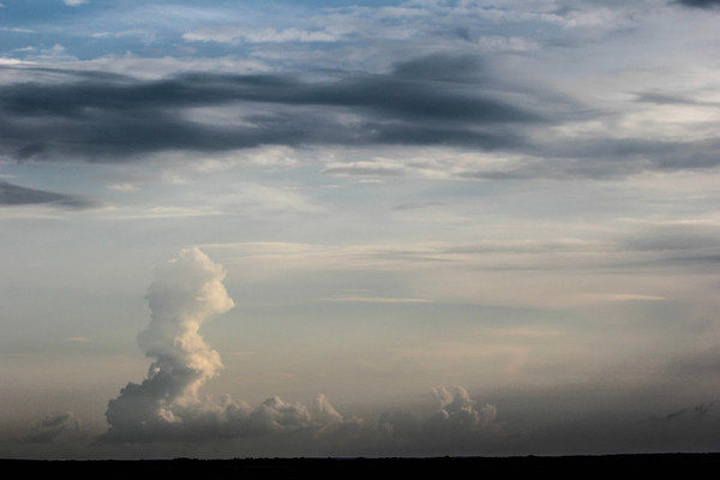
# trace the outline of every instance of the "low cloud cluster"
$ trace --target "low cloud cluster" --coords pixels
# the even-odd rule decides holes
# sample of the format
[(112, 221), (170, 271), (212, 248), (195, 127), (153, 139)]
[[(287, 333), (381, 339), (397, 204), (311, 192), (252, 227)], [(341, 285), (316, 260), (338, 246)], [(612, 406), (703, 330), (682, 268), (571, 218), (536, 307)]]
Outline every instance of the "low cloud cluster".
[(75, 437), (81, 434), (80, 424), (72, 412), (65, 412), (48, 415), (42, 420), (32, 433), (26, 436), (23, 440), (27, 443), (45, 444), (64, 440), (71, 437)]
[(228, 311), (234, 305), (223, 285), (224, 270), (197, 248), (180, 251), (178, 256), (158, 270), (156, 280), (149, 288), (147, 297), (152, 314), (150, 324), (138, 337), (139, 344), (147, 356), (154, 359), (142, 384), (128, 383), (117, 398), (110, 400), (106, 413), (109, 429), (100, 440), (110, 443), (200, 442), (220, 439), (291, 438), (297, 443), (312, 444), (321, 449), (325, 447), (367, 449), (369, 445), (382, 446), (383, 451), (423, 451), (434, 446), (453, 447), (489, 434), (501, 434), (502, 430), (496, 422), (496, 409), (490, 405), (478, 406), (463, 387), (439, 387), (432, 392), (438, 404), (436, 410), (428, 415), (400, 412), (384, 414), (376, 422), (345, 416), (336, 410), (324, 395), (319, 394), (311, 406), (287, 402), (276, 396), (270, 397), (254, 408), (229, 396), (214, 398), (200, 394), (201, 387), (223, 367), (218, 352), (208, 346), (197, 331), (208, 318)]
[(413, 454), (433, 453), (441, 449), (452, 454), (475, 452), (478, 447), (500, 439), (505, 435), (501, 424), (496, 421), (497, 409), (491, 404), (480, 405), (472, 399), (467, 390), (461, 386), (435, 387), (433, 394), (438, 403), (436, 410), (428, 415), (413, 414), (401, 411), (382, 415), (377, 425), (385, 441), (389, 443), (389, 450)]

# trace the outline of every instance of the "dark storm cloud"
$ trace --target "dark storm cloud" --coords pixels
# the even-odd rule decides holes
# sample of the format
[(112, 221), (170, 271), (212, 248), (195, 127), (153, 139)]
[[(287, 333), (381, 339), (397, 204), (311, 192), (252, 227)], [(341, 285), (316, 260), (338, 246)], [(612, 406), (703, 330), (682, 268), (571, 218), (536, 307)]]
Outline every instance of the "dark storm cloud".
[[(218, 151), (270, 144), (322, 144), (361, 145), (365, 144), (462, 145), (488, 149), (517, 145), (523, 141), (518, 126), (541, 121), (540, 115), (491, 92), (486, 80), (468, 83), (479, 66), (467, 59), (428, 58), (402, 64), (388, 74), (355, 74), (322, 81), (307, 81), (281, 74), (252, 75), (186, 74), (155, 81), (145, 81), (109, 75), (81, 73), (75, 76), (63, 71), (66, 80), (59, 83), (37, 82), (17, 83), (0, 87), (0, 138), (6, 154), (18, 160), (75, 157), (99, 161), (170, 149)], [(237, 125), (193, 121), (187, 116), (188, 109), (198, 107), (237, 107)], [(350, 121), (340, 119), (340, 115), (353, 116)], [(442, 65), (441, 74), (432, 73)]]
[(24, 187), (12, 184), (5, 181), (0, 181), (0, 207), (5, 206), (12, 206), (42, 204), (74, 209), (81, 209), (93, 207), (97, 205), (92, 201), (79, 196), (48, 191)]

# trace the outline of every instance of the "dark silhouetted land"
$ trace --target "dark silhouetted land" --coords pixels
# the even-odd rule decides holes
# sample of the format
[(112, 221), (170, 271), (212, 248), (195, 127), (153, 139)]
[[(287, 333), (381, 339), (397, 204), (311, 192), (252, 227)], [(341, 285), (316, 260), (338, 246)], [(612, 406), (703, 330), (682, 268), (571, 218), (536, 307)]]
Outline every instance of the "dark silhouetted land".
[(453, 457), (431, 458), (318, 458), (207, 460), (193, 459), (119, 461), (56, 461), (0, 460), (0, 465), (5, 472), (20, 472), (27, 478), (37, 475), (71, 475), (90, 476), (103, 480), (109, 479), (170, 478), (169, 476), (201, 476), (205, 478), (263, 479), (278, 478), (286, 479), (321, 478), (353, 479), (404, 478), (415, 475), (432, 478), (444, 478), (448, 475), (460, 474), (486, 478), (490, 475), (525, 474), (551, 474), (557, 477), (582, 475), (613, 474), (633, 475), (710, 473), (720, 465), (720, 453), (700, 454), (614, 455), (538, 457)]

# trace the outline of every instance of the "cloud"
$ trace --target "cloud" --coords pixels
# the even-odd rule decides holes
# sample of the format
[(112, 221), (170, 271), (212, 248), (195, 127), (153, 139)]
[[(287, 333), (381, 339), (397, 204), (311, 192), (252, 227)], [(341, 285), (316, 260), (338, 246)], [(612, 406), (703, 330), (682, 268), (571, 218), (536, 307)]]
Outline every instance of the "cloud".
[[(441, 61), (437, 57), (398, 65), (393, 71), (383, 74), (341, 74), (332, 79), (309, 81), (283, 74), (243, 75), (189, 73), (159, 80), (142, 80), (116, 75), (103, 75), (90, 72), (66, 73), (64, 81), (51, 83), (28, 82), (11, 84), (0, 88), (0, 110), (3, 114), (1, 139), (6, 148), (5, 154), (20, 159), (51, 159), (75, 156), (91, 161), (126, 161), (139, 154), (167, 150), (222, 151), (266, 145), (334, 144), (341, 145), (399, 144), (418, 145), (450, 144), (486, 149), (516, 146), (522, 143), (522, 127), (544, 120), (542, 115), (503, 96), (482, 77), (468, 85), (471, 69), (464, 60), (441, 62), (446, 66), (442, 78), (430, 74), (431, 66)], [(198, 108), (232, 108), (239, 123), (219, 123), (191, 117)], [(422, 75), (407, 75), (424, 71)]]
[(335, 33), (324, 30), (303, 30), (296, 28), (289, 28), (281, 29), (273, 28), (239, 27), (227, 27), (203, 28), (183, 35), (183, 40), (198, 42), (215, 42), (235, 44), (250, 43), (274, 43), (297, 42), (335, 42), (340, 39)]
[(474, 55), (458, 55), (433, 54), (397, 63), (393, 69), (393, 74), (403, 78), (436, 81), (477, 83), (478, 79), (488, 75), (488, 67), (481, 57)]
[(497, 411), (495, 407), (489, 404), (477, 409), (476, 401), (472, 400), (468, 392), (464, 387), (458, 386), (452, 386), (450, 387), (438, 387), (433, 390), (434, 395), (438, 400), (440, 405), (438, 411), (432, 418), (431, 422), (437, 422), (441, 425), (470, 430), (476, 430), (477, 428), (486, 427), (494, 423), (497, 415)]
[[(286, 401), (277, 396), (270, 396), (254, 408), (227, 395), (215, 398), (201, 394), (201, 387), (223, 368), (218, 352), (207, 345), (198, 330), (210, 317), (227, 312), (234, 305), (222, 282), (225, 276), (224, 268), (210, 260), (198, 247), (181, 251), (174, 259), (159, 268), (147, 294), (151, 315), (150, 325), (138, 335), (138, 343), (147, 356), (154, 359), (143, 383), (128, 383), (116, 398), (109, 401), (106, 416), (109, 428), (99, 439), (104, 443), (163, 443), (182, 442), (201, 443), (221, 439), (240, 441), (248, 439), (272, 438), (274, 443), (294, 442), (294, 448), (317, 452), (328, 451), (363, 452), (381, 445), (398, 451), (437, 448), (461, 449), (463, 443), (487, 435), (500, 435), (502, 430), (496, 420), (497, 410), (491, 405), (479, 406), (461, 386), (438, 387), (432, 392), (438, 407), (427, 415), (398, 413), (382, 415), (376, 422), (342, 415), (323, 394), (318, 394), (311, 406)], [(68, 423), (58, 418), (48, 422), (48, 428)]]
[(36, 428), (35, 431), (25, 437), (23, 441), (29, 443), (37, 443), (44, 444), (53, 442), (76, 436), (80, 433), (80, 424), (72, 412), (64, 412), (62, 413), (52, 414), (45, 417)]
[[(703, 229), (678, 228), (677, 232), (686, 236), (657, 243), (656, 232), (665, 231), (643, 226), (634, 229), (619, 229), (609, 236), (599, 237), (591, 230), (578, 229), (573, 236), (533, 238), (522, 235), (460, 241), (401, 243), (377, 243), (333, 245), (274, 242), (255, 242), (228, 244), (204, 244), (205, 248), (223, 258), (227, 264), (248, 276), (239, 282), (251, 288), (262, 284), (268, 289), (258, 289), (250, 301), (283, 302), (302, 305), (309, 301), (329, 305), (351, 304), (371, 306), (410, 305), (484, 305), (563, 309), (603, 305), (608, 308), (618, 308), (632, 304), (658, 307), (710, 294), (707, 284), (699, 290), (704, 275), (716, 269), (720, 255)], [(666, 279), (681, 272), (689, 277), (685, 285), (674, 284)], [(284, 292), (281, 299), (272, 293), (279, 288)], [(406, 211), (393, 211), (393, 215), (406, 215)], [(310, 284), (300, 279), (314, 278)]]
[(376, 428), (385, 434), (392, 450), (415, 454), (421, 454), (441, 450), (458, 454), (475, 451), (482, 446), (504, 437), (503, 426), (496, 421), (497, 409), (491, 404), (478, 405), (465, 388), (460, 386), (445, 386), (434, 388), (433, 393), (438, 405), (435, 411), (428, 415), (419, 415), (400, 411), (382, 415)]
[(343, 420), (324, 396), (320, 395), (311, 409), (297, 403), (288, 403), (276, 396), (270, 397), (254, 409), (241, 401), (234, 401), (227, 395), (218, 400), (201, 395), (200, 388), (211, 378), (217, 375), (222, 367), (219, 353), (206, 344), (199, 332), (200, 327), (211, 317), (227, 312), (234, 304), (222, 283), (225, 273), (221, 266), (213, 262), (198, 248), (185, 249), (156, 272), (156, 279), (149, 288), (147, 298), (152, 315), (150, 325), (138, 335), (138, 343), (147, 356), (154, 359), (146, 378), (141, 384), (129, 383), (121, 391), (118, 397), (109, 401), (106, 413), (109, 429), (102, 438), (108, 442), (148, 442), (182, 440), (195, 441), (218, 437), (241, 437), (263, 435), (278, 431), (305, 429), (317, 429)]
[(5, 206), (38, 205), (45, 205), (73, 209), (82, 209), (91, 208), (97, 206), (96, 202), (77, 195), (66, 194), (24, 187), (0, 180), (0, 207)]
[(320, 299), (321, 302), (331, 302), (354, 303), (366, 303), (389, 304), (406, 304), (425, 303), (429, 303), (432, 301), (421, 298), (406, 298), (384, 297), (373, 297), (361, 295), (334, 295)]
[(709, 102), (691, 98), (686, 98), (680, 95), (672, 94), (667, 94), (651, 92), (645, 92), (636, 94), (636, 102), (647, 103), (662, 105), (705, 105), (713, 107), (717, 107), (717, 102)]
[(211, 316), (224, 313), (234, 306), (222, 283), (225, 274), (221, 267), (213, 262), (198, 249), (182, 250), (179, 255), (157, 271), (157, 280), (149, 287), (147, 298), (152, 315), (150, 325), (138, 335), (138, 343), (147, 356), (156, 359), (150, 367), (147, 377), (142, 384), (129, 383), (121, 392), (120, 396), (109, 402), (106, 414), (110, 427), (108, 438), (131, 437), (140, 434), (153, 434), (155, 429), (165, 431), (183, 423), (183, 417), (201, 405), (198, 389), (222, 367), (219, 354), (206, 344), (198, 332), (201, 325)]
[(711, 224), (695, 224), (690, 221), (685, 222), (681, 221), (647, 226), (634, 233), (629, 233), (619, 240), (618, 248), (633, 253), (632, 259), (635, 263), (636, 268), (644, 264), (648, 266), (654, 266), (664, 265), (708, 271), (714, 269), (720, 261), (720, 252), (716, 241), (719, 231), (718, 226)]
[[(618, 178), (643, 172), (706, 169), (718, 166), (718, 141), (712, 134), (717, 124), (711, 102), (697, 100), (687, 93), (648, 87), (646, 93), (629, 92), (637, 101), (629, 111), (626, 103), (595, 108), (573, 99), (568, 92), (555, 92), (540, 83), (531, 83), (529, 72), (515, 78), (490, 57), (464, 53), (435, 53), (397, 61), (379, 73), (331, 70), (315, 71), (313, 75), (278, 70), (257, 74), (220, 73), (206, 64), (189, 63), (176, 66), (168, 76), (159, 76), (154, 66), (142, 63), (142, 75), (109, 73), (112, 63), (138, 65), (139, 59), (107, 58), (105, 71), (87, 71), (88, 64), (65, 62), (78, 70), (7, 66), (3, 69), (21, 78), (0, 87), (0, 155), (18, 160), (129, 162), (168, 152), (215, 154), (273, 147), (319, 146), (353, 148), (395, 148), (390, 159), (355, 158), (327, 163), (323, 172), (336, 175), (409, 176), (487, 180)], [(443, 148), (446, 152), (422, 163), (401, 153), (400, 149)], [(468, 160), (468, 155), (494, 154), (494, 161)], [(682, 110), (678, 115), (659, 113), (656, 109), (674, 107)], [(215, 65), (226, 65), (226, 56)], [(242, 71), (259, 71), (257, 66)]]
[(224, 250), (226, 255), (231, 255), (232, 262), (257, 271), (263, 269), (265, 274), (274, 269), (285, 272), (295, 269), (361, 270), (374, 269), (385, 271), (413, 271), (426, 270), (436, 272), (441, 268), (455, 268), (475, 270), (484, 269), (542, 269), (559, 270), (574, 265), (578, 267), (587, 263), (597, 266), (598, 254), (608, 258), (608, 264), (615, 258), (611, 256), (616, 252), (614, 244), (578, 238), (561, 238), (544, 240), (500, 238), (496, 240), (487, 239), (470, 242), (430, 242), (362, 244), (337, 246), (283, 242), (256, 242), (204, 245), (209, 249)]
[(720, 7), (720, 0), (678, 0), (673, 3), (678, 3), (684, 6), (695, 8), (701, 8), (705, 9), (714, 8)]
[[(718, 166), (718, 141), (708, 133), (714, 122), (711, 117), (694, 136), (676, 135), (672, 127), (683, 133), (690, 128), (673, 123), (667, 135), (648, 131), (647, 121), (638, 123), (637, 131), (625, 128), (619, 133), (613, 126), (631, 121), (622, 112), (606, 113), (586, 108), (564, 95), (549, 95), (543, 88), (510, 86), (485, 58), (474, 55), (441, 55), (434, 54), (398, 62), (386, 73), (337, 72), (312, 79), (286, 73), (240, 74), (186, 72), (160, 78), (141, 78), (105, 72), (24, 67), (18, 71), (39, 73), (32, 81), (13, 81), (0, 88), (0, 155), (20, 161), (45, 161), (130, 162), (167, 153), (183, 152), (187, 157), (274, 148), (313, 146), (388, 149), (380, 157), (335, 159), (325, 164), (324, 173), (348, 176), (412, 176), (474, 180), (614, 178), (650, 171), (702, 170)], [(635, 94), (638, 103), (651, 107), (674, 105), (693, 107), (695, 101), (667, 93)], [(419, 151), (431, 147), (437, 150), (431, 153)]]

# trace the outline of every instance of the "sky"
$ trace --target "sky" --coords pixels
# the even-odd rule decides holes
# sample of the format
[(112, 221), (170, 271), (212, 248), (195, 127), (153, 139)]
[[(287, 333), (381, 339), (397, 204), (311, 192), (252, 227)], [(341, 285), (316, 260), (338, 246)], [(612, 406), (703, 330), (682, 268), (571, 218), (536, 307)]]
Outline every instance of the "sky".
[(0, 0), (0, 458), (170, 458), (174, 457), (536, 455), (717, 451), (720, 447), (720, 242), (720, 0), (544, 0), (270, 1)]

